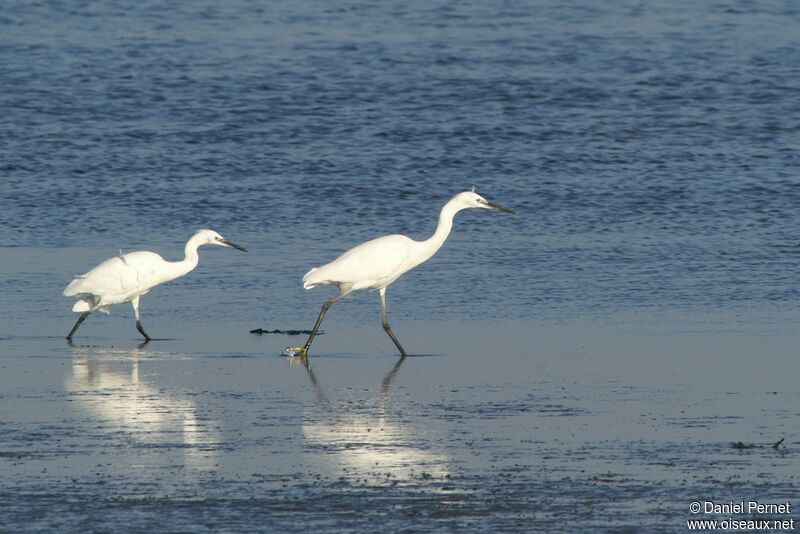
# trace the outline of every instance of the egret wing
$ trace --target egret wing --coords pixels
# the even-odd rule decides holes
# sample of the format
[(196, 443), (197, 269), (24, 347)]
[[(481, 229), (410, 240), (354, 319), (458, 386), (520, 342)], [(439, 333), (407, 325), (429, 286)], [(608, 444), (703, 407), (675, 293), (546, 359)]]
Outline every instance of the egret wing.
[(408, 237), (401, 235), (389, 235), (366, 242), (351, 249), (332, 262), (320, 269), (325, 269), (327, 277), (332, 281), (352, 283), (358, 288), (377, 287), (393, 280), (403, 272), (409, 258), (413, 241)]
[(67, 296), (80, 295), (94, 295), (100, 298), (104, 304), (112, 304), (126, 301), (131, 297), (155, 285), (158, 274), (158, 265), (166, 263), (159, 255), (148, 251), (143, 251), (125, 254), (106, 260), (88, 272), (76, 278), (63, 293)]

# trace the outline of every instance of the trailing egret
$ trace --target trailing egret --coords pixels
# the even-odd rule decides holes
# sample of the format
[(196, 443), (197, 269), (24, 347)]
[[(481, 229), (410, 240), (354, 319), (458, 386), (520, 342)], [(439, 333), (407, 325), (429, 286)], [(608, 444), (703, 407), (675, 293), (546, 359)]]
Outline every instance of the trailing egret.
[(185, 245), (185, 259), (173, 262), (164, 260), (159, 254), (147, 251), (140, 251), (123, 254), (106, 260), (85, 274), (77, 276), (64, 290), (63, 295), (70, 297), (74, 296), (79, 299), (72, 308), (72, 312), (82, 312), (66, 339), (70, 341), (82, 322), (94, 311), (109, 313), (113, 305), (130, 301), (134, 309), (137, 329), (148, 343), (151, 339), (141, 326), (139, 308), (139, 298), (157, 285), (173, 280), (186, 274), (196, 267), (199, 259), (197, 249), (203, 245), (220, 245), (247, 252), (244, 248), (229, 241), (213, 230), (201, 229), (194, 234)]
[(336, 285), (340, 293), (324, 303), (307, 341), (303, 347), (290, 347), (286, 352), (293, 355), (306, 356), (325, 314), (332, 305), (353, 291), (364, 289), (379, 290), (383, 328), (402, 355), (407, 355), (393, 332), (388, 321), (385, 296), (387, 287), (402, 275), (432, 257), (444, 243), (450, 232), (455, 215), (463, 209), (472, 208), (488, 208), (516, 215), (516, 211), (488, 201), (473, 191), (465, 191), (454, 196), (441, 210), (436, 231), (428, 240), (416, 241), (404, 235), (388, 235), (361, 244), (349, 250), (331, 262), (320, 267), (312, 268), (303, 278), (304, 289), (309, 289), (322, 285)]

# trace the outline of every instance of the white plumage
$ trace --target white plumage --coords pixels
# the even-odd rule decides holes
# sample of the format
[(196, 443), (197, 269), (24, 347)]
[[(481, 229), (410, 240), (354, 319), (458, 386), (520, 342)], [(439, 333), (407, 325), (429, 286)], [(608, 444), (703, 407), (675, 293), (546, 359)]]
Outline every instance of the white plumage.
[(67, 337), (69, 341), (85, 318), (94, 311), (109, 313), (113, 305), (131, 301), (135, 313), (137, 330), (144, 336), (146, 341), (150, 340), (140, 323), (139, 298), (155, 286), (187, 274), (197, 266), (199, 259), (197, 250), (201, 245), (212, 244), (234, 248), (247, 252), (244, 248), (226, 240), (215, 231), (204, 229), (195, 233), (185, 246), (185, 258), (180, 261), (171, 262), (163, 259), (160, 255), (149, 251), (138, 251), (119, 255), (104, 261), (83, 275), (78, 275), (63, 291), (64, 296), (78, 298), (71, 311), (83, 313)]
[(415, 266), (413, 262), (415, 249), (420, 243), (405, 236), (396, 234), (382, 237), (363, 243), (347, 251), (331, 262), (320, 267), (311, 269), (303, 278), (304, 288), (309, 289), (324, 284), (351, 285), (351, 291), (362, 289), (380, 289), (389, 285), (401, 275)]
[(515, 214), (513, 210), (488, 201), (473, 191), (465, 191), (452, 198), (441, 210), (437, 227), (432, 237), (423, 241), (416, 241), (404, 235), (390, 235), (367, 241), (347, 251), (334, 260), (322, 266), (313, 268), (303, 276), (303, 285), (306, 290), (322, 285), (336, 285), (339, 289), (339, 294), (324, 303), (306, 344), (302, 347), (288, 348), (287, 354), (307, 356), (308, 350), (329, 307), (352, 291), (363, 289), (379, 290), (380, 294), (383, 327), (403, 356), (406, 354), (390, 327), (386, 311), (385, 293), (387, 287), (402, 275), (430, 258), (439, 250), (451, 231), (453, 219), (459, 211), (469, 208), (488, 208)]
[(136, 251), (106, 260), (85, 274), (77, 276), (64, 290), (63, 295), (68, 297), (75, 296), (79, 299), (72, 308), (73, 313), (95, 310), (109, 313), (112, 305), (130, 301), (133, 297), (144, 295), (154, 286), (169, 280), (166, 270), (157, 268), (169, 265), (160, 255), (147, 251)]

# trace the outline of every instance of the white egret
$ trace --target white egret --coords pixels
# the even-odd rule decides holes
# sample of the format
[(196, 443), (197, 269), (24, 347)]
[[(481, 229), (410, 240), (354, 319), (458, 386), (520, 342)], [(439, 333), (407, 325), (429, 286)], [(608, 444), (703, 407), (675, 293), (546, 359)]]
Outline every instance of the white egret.
[(229, 241), (213, 230), (201, 229), (194, 234), (185, 245), (185, 258), (180, 261), (171, 262), (165, 260), (158, 254), (148, 251), (139, 251), (123, 254), (104, 261), (85, 274), (76, 276), (63, 292), (64, 296), (75, 297), (79, 299), (72, 308), (72, 312), (82, 312), (66, 339), (70, 341), (82, 322), (94, 311), (109, 313), (113, 305), (130, 301), (134, 309), (137, 330), (144, 336), (146, 343), (151, 339), (144, 330), (140, 322), (139, 303), (140, 297), (159, 284), (173, 280), (186, 274), (196, 267), (199, 259), (197, 249), (203, 245), (220, 245), (247, 252), (244, 248)]
[(515, 211), (484, 199), (473, 191), (460, 192), (442, 207), (435, 233), (428, 240), (416, 241), (404, 235), (388, 235), (361, 244), (347, 251), (331, 262), (320, 267), (312, 268), (303, 278), (304, 289), (309, 289), (322, 285), (336, 285), (340, 293), (324, 303), (305, 346), (288, 348), (287, 353), (303, 357), (307, 355), (312, 342), (328, 309), (335, 303), (353, 291), (364, 289), (379, 290), (381, 305), (382, 326), (402, 355), (406, 353), (391, 329), (388, 320), (385, 295), (387, 287), (402, 275), (432, 257), (443, 244), (450, 233), (455, 215), (463, 209), (472, 208), (489, 208), (516, 215)]

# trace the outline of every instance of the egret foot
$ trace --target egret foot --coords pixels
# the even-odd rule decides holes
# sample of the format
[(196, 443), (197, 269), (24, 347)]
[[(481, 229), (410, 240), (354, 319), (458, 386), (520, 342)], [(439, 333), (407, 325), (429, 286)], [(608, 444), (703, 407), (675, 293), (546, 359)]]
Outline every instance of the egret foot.
[(288, 347), (283, 351), (282, 355), (293, 358), (298, 357), (302, 358), (306, 358), (309, 350), (305, 347)]

